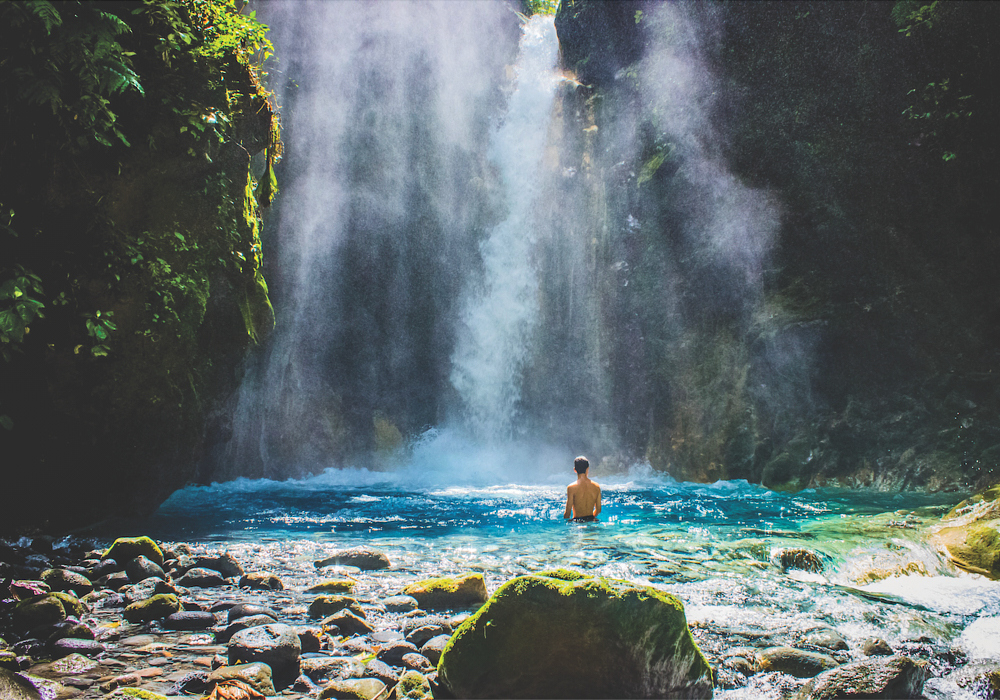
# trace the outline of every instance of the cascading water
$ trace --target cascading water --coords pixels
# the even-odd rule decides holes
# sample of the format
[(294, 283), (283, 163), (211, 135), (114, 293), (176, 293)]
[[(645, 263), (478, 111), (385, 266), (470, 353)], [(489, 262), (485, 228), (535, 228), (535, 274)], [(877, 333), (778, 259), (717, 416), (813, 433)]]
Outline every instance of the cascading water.
[(465, 418), (475, 437), (488, 442), (508, 441), (514, 437), (521, 387), (521, 370), (530, 357), (530, 346), (538, 317), (538, 281), (534, 247), (536, 242), (533, 204), (539, 196), (540, 171), (556, 88), (561, 78), (557, 71), (558, 45), (553, 15), (535, 15), (525, 24), (515, 74), (515, 89), (502, 125), (495, 135), (489, 153), (497, 167), (508, 210), (506, 218), (489, 233), (481, 248), (484, 270), (483, 278), (471, 286), (460, 317), (463, 325), (453, 357), (451, 380), (462, 399)]

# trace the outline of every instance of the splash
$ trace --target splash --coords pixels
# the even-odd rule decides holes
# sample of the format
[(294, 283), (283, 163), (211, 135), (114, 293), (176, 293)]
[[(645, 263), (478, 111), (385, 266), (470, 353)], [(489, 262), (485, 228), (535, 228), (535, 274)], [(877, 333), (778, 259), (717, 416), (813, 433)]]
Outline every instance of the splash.
[(520, 375), (530, 355), (530, 348), (538, 317), (538, 282), (533, 248), (536, 241), (532, 213), (538, 192), (541, 164), (556, 88), (561, 78), (557, 68), (558, 46), (553, 15), (534, 15), (524, 26), (515, 73), (516, 86), (503, 124), (495, 134), (489, 154), (498, 169), (508, 206), (508, 214), (481, 245), (484, 277), (468, 290), (461, 315), (462, 327), (452, 361), (451, 382), (462, 398), (465, 422), (477, 438), (492, 443), (515, 437), (517, 411), (520, 398)]

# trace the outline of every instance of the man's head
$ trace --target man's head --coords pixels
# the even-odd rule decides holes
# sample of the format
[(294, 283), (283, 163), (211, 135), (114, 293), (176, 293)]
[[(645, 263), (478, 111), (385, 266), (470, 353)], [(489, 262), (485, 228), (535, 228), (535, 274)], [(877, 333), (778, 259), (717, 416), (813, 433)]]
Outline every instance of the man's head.
[(589, 468), (589, 462), (587, 458), (583, 456), (578, 456), (574, 461), (574, 469), (578, 474), (582, 474), (586, 473)]

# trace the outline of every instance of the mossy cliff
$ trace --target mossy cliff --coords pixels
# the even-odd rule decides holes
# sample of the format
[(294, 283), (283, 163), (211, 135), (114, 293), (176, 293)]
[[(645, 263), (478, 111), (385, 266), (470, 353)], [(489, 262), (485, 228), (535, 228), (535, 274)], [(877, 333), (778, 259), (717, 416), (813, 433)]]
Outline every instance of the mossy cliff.
[(998, 138), (986, 120), (995, 107), (1000, 58), (985, 28), (996, 21), (997, 7), (885, 3), (861, 12), (851, 4), (761, 3), (674, 4), (563, 0), (556, 18), (564, 64), (579, 83), (564, 99), (564, 143), (579, 144), (560, 166), (582, 174), (591, 211), (587, 227), (603, 325), (595, 331), (603, 364), (610, 368), (606, 392), (624, 453), (684, 480), (740, 479), (788, 490), (827, 485), (889, 489), (981, 488), (1000, 480), (1000, 367), (995, 350), (998, 307), (993, 281), (1000, 251), (995, 242), (996, 199), (986, 193), (998, 181)]
[(145, 514), (189, 479), (204, 447), (206, 421), (240, 382), (237, 370), (247, 349), (272, 329), (273, 317), (262, 270), (261, 211), (276, 193), (272, 167), (280, 152), (276, 114), (254, 66), (269, 48), (264, 27), (225, 0), (173, 3), (7, 3), (0, 8), (0, 86), (5, 94), (5, 130), (0, 140), (2, 225), (0, 236), (0, 338), (5, 358), (0, 363), (0, 451), (6, 483), (0, 490), (0, 529), (63, 528), (112, 516)]

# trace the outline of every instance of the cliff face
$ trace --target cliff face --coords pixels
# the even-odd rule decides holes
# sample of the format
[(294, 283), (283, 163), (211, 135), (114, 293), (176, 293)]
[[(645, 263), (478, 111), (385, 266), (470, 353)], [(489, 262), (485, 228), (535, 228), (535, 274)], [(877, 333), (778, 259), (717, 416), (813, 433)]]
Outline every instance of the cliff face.
[[(113, 3), (5, 4), (2, 85), (7, 97), (0, 190), (7, 227), (1, 233), (0, 284), (12, 281), (0, 307), (4, 321), (0, 445), (6, 484), (0, 491), (0, 529), (65, 528), (112, 516), (145, 514), (189, 479), (205, 446), (205, 423), (240, 382), (237, 371), (246, 350), (274, 324), (261, 267), (261, 203), (270, 204), (271, 166), (278, 149), (276, 119), (253, 66), (253, 51), (267, 49), (262, 26), (223, 2), (125, 6)], [(263, 186), (251, 174), (251, 157), (266, 150)]]
[(985, 194), (997, 181), (997, 138), (985, 120), (996, 100), (997, 54), (982, 28), (995, 20), (995, 8), (970, 5), (946, 8), (933, 17), (911, 3), (857, 6), (816, 3), (726, 3), (679, 7), (666, 4), (564, 0), (556, 17), (565, 65), (582, 83), (569, 98), (581, 146), (562, 166), (582, 168), (598, 208), (592, 221), (612, 402), (626, 449), (682, 480), (741, 479), (787, 489), (834, 485), (932, 489), (981, 486), (997, 481), (1000, 442), (995, 320), (1000, 307), (990, 290), (997, 259), (995, 199)]

